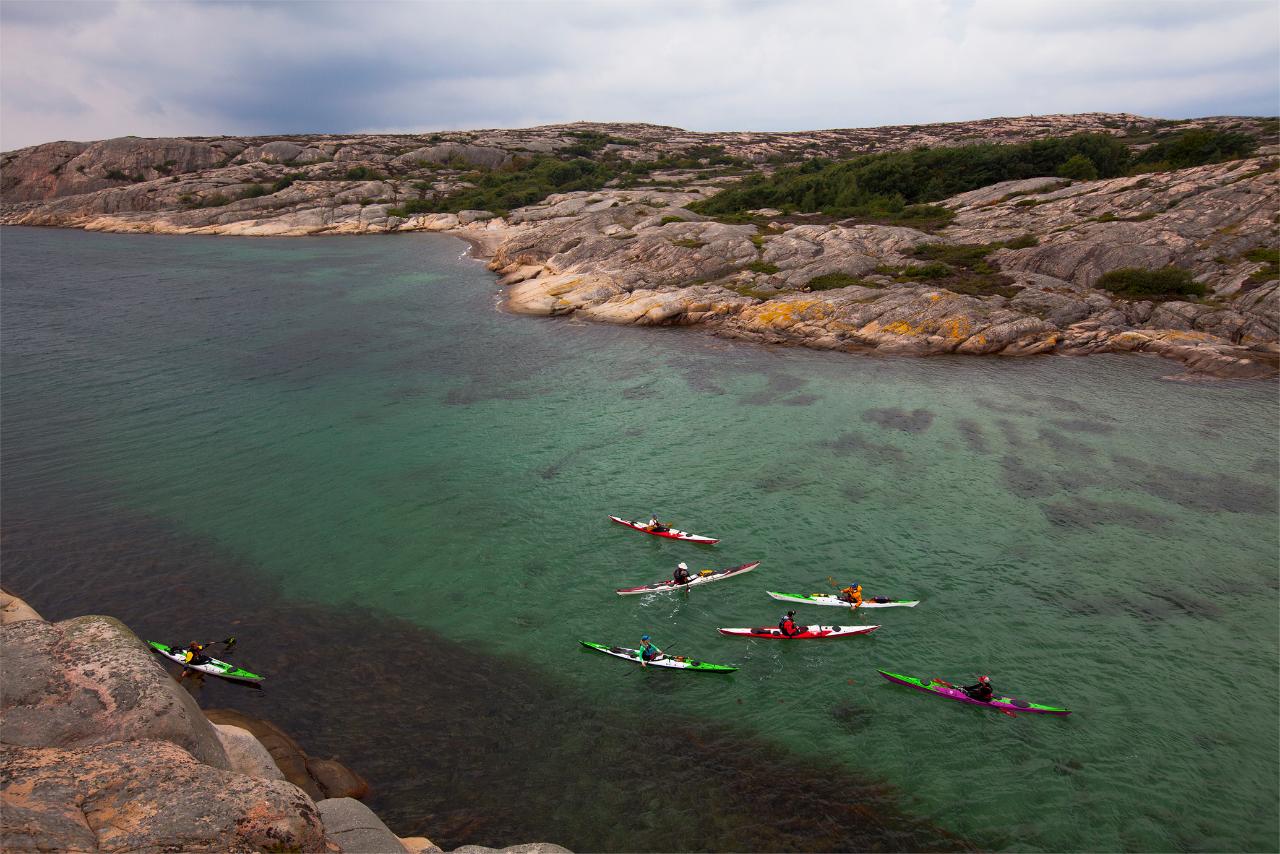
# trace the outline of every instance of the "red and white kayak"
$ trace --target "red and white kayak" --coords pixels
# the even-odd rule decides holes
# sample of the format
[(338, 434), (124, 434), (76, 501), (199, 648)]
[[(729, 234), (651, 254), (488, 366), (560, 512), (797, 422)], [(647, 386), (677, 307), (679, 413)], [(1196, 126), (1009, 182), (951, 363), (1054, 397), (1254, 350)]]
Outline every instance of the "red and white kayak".
[(650, 531), (645, 525), (610, 515), (610, 519), (617, 523), (639, 531), (651, 534), (655, 536), (703, 544), (713, 544), (718, 543), (719, 539), (689, 533), (673, 529), (669, 529), (665, 531)]
[(881, 627), (877, 625), (861, 626), (797, 626), (804, 631), (795, 635), (785, 635), (778, 627), (734, 628), (718, 628), (721, 634), (729, 636), (780, 639), (806, 639), (843, 637), (870, 633)]

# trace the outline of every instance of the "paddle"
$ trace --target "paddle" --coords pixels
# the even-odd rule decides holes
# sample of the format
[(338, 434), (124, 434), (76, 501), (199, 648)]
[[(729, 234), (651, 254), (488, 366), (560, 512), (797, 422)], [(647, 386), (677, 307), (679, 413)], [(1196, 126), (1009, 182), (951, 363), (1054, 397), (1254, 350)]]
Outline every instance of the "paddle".
[(202, 646), (207, 648), (216, 645), (223, 645), (225, 648), (224, 653), (231, 651), (237, 640), (233, 635), (221, 641), (213, 641), (205, 643)]

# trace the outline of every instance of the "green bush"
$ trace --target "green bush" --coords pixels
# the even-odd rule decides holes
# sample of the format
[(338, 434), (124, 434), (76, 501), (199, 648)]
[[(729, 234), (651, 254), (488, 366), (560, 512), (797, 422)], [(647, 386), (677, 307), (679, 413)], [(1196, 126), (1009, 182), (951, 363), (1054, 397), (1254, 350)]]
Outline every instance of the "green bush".
[(1173, 266), (1156, 270), (1148, 270), (1140, 268), (1122, 268), (1105, 273), (1097, 282), (1098, 287), (1112, 292), (1122, 297), (1138, 299), (1157, 298), (1170, 298), (1178, 296), (1203, 296), (1206, 292), (1205, 286), (1195, 281), (1190, 272)]
[(1030, 178), (1051, 174), (1077, 154), (1088, 159), (1102, 177), (1122, 175), (1130, 160), (1124, 143), (1106, 134), (1079, 134), (1071, 137), (1042, 139), (1014, 145), (983, 144), (863, 155), (846, 161), (834, 162), (816, 158), (797, 165), (780, 168), (771, 176), (751, 176), (738, 185), (689, 207), (700, 212), (716, 216), (767, 207), (825, 213), (839, 217), (863, 217), (910, 220), (941, 216), (939, 208), (914, 208), (964, 192), (1006, 180)]
[(1061, 177), (1073, 180), (1094, 180), (1098, 178), (1098, 171), (1092, 160), (1082, 154), (1074, 154), (1056, 170), (1056, 174)]
[(348, 169), (345, 174), (346, 180), (380, 180), (384, 177), (375, 170), (365, 166), (357, 166)]
[(695, 249), (701, 248), (707, 245), (708, 242), (694, 239), (678, 239), (676, 240), (671, 240), (672, 245), (684, 248)]
[(777, 265), (768, 262), (760, 261), (755, 261), (746, 265), (746, 269), (756, 273), (772, 275), (780, 271)]
[(300, 173), (291, 173), (283, 176), (272, 184), (271, 191), (273, 193), (279, 192), (289, 187), (298, 180), (303, 180), (306, 176)]
[(1258, 143), (1254, 138), (1242, 133), (1204, 128), (1196, 128), (1179, 133), (1156, 143), (1139, 153), (1133, 159), (1134, 171), (1144, 172), (1186, 168), (1248, 157), (1256, 148)]
[(671, 215), (666, 215), (661, 218), (660, 225), (663, 225), (686, 221), (683, 217)]
[(872, 286), (860, 279), (847, 273), (833, 272), (814, 277), (807, 282), (806, 286), (811, 290), (828, 290), (842, 288), (855, 285)]
[(254, 184), (250, 185), (240, 192), (239, 197), (241, 199), (255, 198), (268, 195), (272, 192), (265, 184)]

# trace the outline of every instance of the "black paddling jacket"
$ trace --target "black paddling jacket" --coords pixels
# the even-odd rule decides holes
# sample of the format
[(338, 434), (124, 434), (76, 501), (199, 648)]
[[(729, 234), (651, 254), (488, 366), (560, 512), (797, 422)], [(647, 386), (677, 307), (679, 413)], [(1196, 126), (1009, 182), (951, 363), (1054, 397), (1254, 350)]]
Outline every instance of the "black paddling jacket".
[(982, 701), (987, 702), (991, 700), (993, 696), (993, 690), (989, 684), (980, 682), (972, 686), (966, 686), (964, 690), (971, 698)]

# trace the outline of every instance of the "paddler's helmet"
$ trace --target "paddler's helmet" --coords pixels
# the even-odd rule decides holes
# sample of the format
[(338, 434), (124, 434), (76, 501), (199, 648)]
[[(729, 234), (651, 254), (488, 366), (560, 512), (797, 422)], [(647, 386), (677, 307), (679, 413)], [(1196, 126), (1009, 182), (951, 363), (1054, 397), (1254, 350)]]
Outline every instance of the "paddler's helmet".
[(642, 636), (642, 641), (648, 641), (650, 640), (650, 636), (646, 634)]
[(688, 566), (686, 562), (681, 562), (677, 565), (679, 569), (687, 570)]
[(203, 646), (201, 643), (193, 641), (189, 646), (190, 649), (195, 650), (202, 650)]
[(787, 617), (791, 618), (795, 616), (795, 611), (790, 609), (787, 613)]
[(985, 684), (990, 683), (990, 677), (985, 675), (979, 677), (979, 682)]

